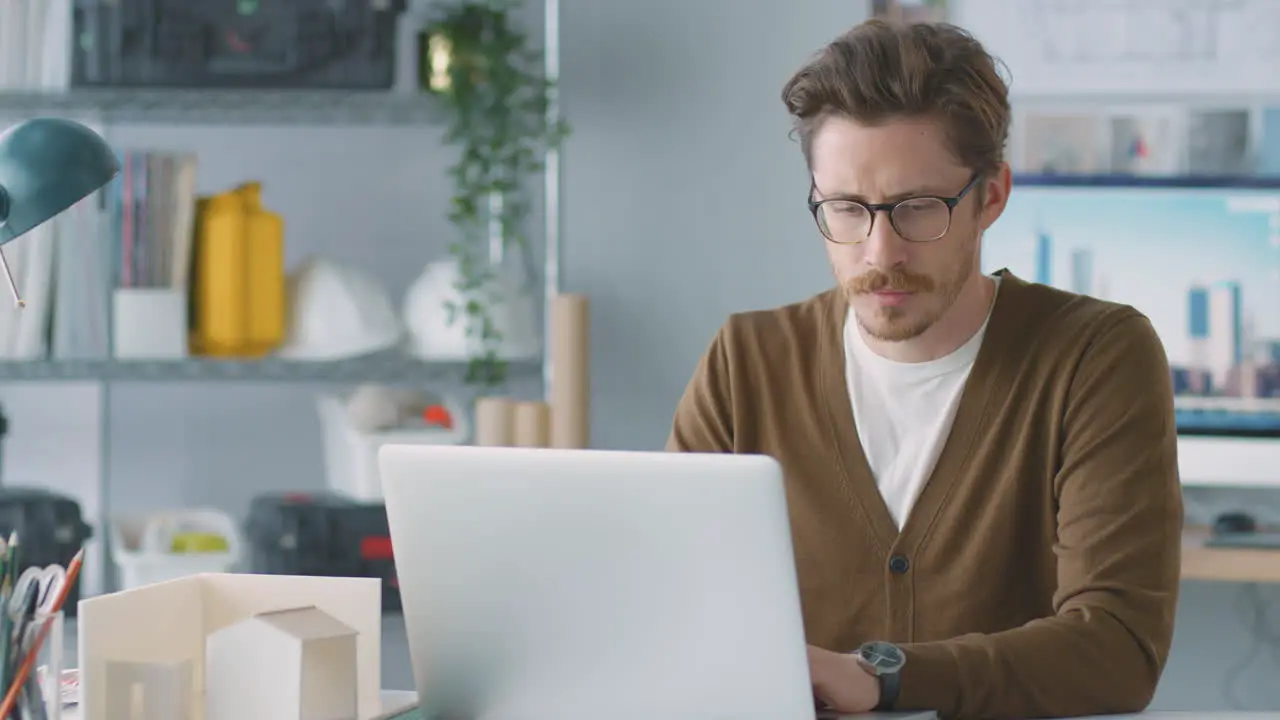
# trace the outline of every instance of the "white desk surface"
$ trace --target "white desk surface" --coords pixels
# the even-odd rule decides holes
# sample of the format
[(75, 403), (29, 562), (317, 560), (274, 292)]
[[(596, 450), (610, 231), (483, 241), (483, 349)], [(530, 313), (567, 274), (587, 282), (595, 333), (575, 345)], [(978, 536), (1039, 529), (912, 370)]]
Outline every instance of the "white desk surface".
[[(1152, 710), (1132, 715), (1090, 715), (1076, 718), (1072, 720), (1275, 720), (1280, 716), (1280, 712), (1203, 711), (1195, 710)], [(869, 712), (859, 715), (841, 715), (839, 720), (925, 720), (938, 716), (932, 712)]]
[(1130, 714), (1085, 716), (1074, 720), (1251, 720), (1277, 720), (1280, 716), (1280, 712), (1274, 711), (1166, 711), (1153, 710), (1140, 713)]
[[(1280, 713), (1273, 712), (1201, 711), (1150, 711), (1145, 713), (1121, 715), (1089, 716), (1097, 720), (1276, 720)], [(415, 691), (389, 690), (382, 690), (383, 712), (407, 709), (417, 700)], [(871, 713), (865, 714), (841, 716), (842, 720), (919, 720), (936, 717), (933, 713)], [(62, 720), (81, 720), (77, 707), (63, 709)], [(1089, 718), (1078, 718), (1075, 720), (1089, 720)]]
[[(382, 690), (382, 712), (398, 711), (407, 709), (416, 702), (416, 695), (415, 691)], [(81, 720), (81, 714), (78, 707), (71, 707), (62, 709), (61, 716), (63, 720)]]
[[(1072, 720), (1275, 720), (1280, 716), (1280, 712), (1203, 711), (1195, 710), (1152, 710), (1132, 715), (1090, 715), (1076, 718)], [(860, 715), (841, 715), (837, 720), (926, 720), (938, 716), (932, 712), (866, 712)]]
[(390, 690), (383, 689), (381, 693), (382, 707), (382, 713), (389, 713), (395, 711), (403, 711), (409, 709), (417, 703), (417, 695), (416, 691)]
[[(1214, 711), (1150, 711), (1142, 713), (1117, 715), (1089, 716), (1098, 720), (1161, 720), (1216, 720), (1275, 720), (1280, 716), (1280, 712)], [(1089, 720), (1086, 718), (1077, 720)]]

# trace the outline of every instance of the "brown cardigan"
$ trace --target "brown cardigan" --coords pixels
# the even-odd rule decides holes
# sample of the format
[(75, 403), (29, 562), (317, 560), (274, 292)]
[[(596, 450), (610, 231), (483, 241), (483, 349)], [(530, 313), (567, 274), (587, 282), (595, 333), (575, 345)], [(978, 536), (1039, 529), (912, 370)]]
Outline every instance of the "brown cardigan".
[(901, 644), (906, 654), (897, 709), (933, 709), (948, 717), (1056, 717), (1141, 710), (1150, 702), (1169, 651), (1179, 585), (1182, 509), (1170, 375), (1162, 346), (1147, 318), (1131, 308), (1023, 282), (1005, 270), (989, 326), (939, 463), (900, 533), (880, 495), (859, 441), (846, 388), (841, 334), (848, 304), (836, 290), (781, 309), (733, 315), (717, 334), (679, 403), (667, 449), (694, 452), (766, 453), (780, 460), (784, 470), (808, 642), (835, 651), (851, 651), (866, 640), (887, 640)]

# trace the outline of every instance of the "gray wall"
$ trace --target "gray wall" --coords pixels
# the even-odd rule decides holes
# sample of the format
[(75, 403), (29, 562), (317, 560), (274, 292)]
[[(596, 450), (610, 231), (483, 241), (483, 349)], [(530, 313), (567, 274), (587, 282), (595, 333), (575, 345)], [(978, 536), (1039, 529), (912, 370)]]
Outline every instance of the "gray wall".
[(780, 87), (795, 66), (839, 29), (865, 16), (858, 4), (842, 0), (809, 0), (800, 6), (768, 2), (689, 2), (685, 0), (652, 0), (644, 3), (612, 2), (566, 3), (562, 54), (565, 103), (576, 131), (566, 153), (564, 282), (568, 290), (590, 294), (593, 305), (593, 444), (609, 448), (658, 448), (664, 443), (672, 409), (698, 358), (728, 312), (796, 301), (828, 286), (831, 275), (805, 207), (806, 174), (779, 98)]
[[(564, 101), (575, 132), (565, 153), (565, 288), (591, 295), (593, 311), (593, 437), (599, 448), (660, 448), (678, 395), (716, 327), (732, 311), (783, 304), (825, 289), (831, 281), (820, 244), (804, 208), (805, 174), (777, 94), (787, 75), (824, 41), (867, 15), (865, 1), (678, 0), (565, 0), (562, 20)], [(449, 189), (443, 171), (451, 159), (433, 129), (121, 127), (111, 135), (124, 144), (195, 149), (201, 156), (200, 190), (207, 192), (253, 177), (265, 181), (266, 202), (286, 215), (290, 262), (317, 251), (368, 265), (398, 296), (425, 263), (437, 257), (450, 232), (443, 215)], [(321, 448), (310, 388), (265, 385), (217, 386), (170, 385), (124, 387), (115, 393), (111, 503), (119, 511), (140, 511), (186, 504), (207, 504), (241, 513), (252, 494), (270, 488), (319, 488), (322, 481)], [(92, 386), (0, 386), (0, 400), (14, 421), (2, 471), (6, 483), (55, 485), (95, 502), (98, 395)], [(1186, 584), (1173, 657), (1156, 702), (1164, 708), (1217, 709), (1230, 705), (1222, 686), (1230, 664), (1247, 657), (1259, 632), (1248, 627), (1238, 585)], [(1274, 643), (1269, 643), (1246, 666), (1234, 695), (1252, 707), (1280, 710)], [(1193, 518), (1240, 502), (1254, 508), (1271, 496), (1232, 497), (1219, 493), (1193, 493)]]

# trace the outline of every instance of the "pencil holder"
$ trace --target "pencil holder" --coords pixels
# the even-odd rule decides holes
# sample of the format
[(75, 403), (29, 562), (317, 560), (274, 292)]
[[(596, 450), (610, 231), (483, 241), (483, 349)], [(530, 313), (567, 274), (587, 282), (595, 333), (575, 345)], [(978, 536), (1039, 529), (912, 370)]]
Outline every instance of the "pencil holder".
[(63, 704), (62, 681), (64, 658), (64, 613), (58, 612), (33, 615), (14, 636), (18, 641), (18, 652), (13, 655), (6, 677), (7, 691), (15, 684), (20, 683), (15, 710), (9, 717), (38, 720), (61, 720)]
[(187, 295), (185, 291), (166, 288), (119, 288), (113, 292), (113, 328), (114, 356), (118, 359), (142, 360), (181, 359), (188, 356), (188, 342)]

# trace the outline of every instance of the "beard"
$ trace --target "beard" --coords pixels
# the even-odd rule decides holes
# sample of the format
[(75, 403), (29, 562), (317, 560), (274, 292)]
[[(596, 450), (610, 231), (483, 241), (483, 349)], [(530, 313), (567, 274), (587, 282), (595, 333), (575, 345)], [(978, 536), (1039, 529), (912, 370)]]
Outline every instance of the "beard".
[[(887, 272), (875, 269), (841, 283), (843, 289), (861, 328), (870, 337), (885, 342), (900, 342), (916, 338), (933, 326), (953, 305), (973, 271), (976, 261), (974, 250), (975, 239), (962, 243), (956, 261), (949, 272), (938, 279), (926, 274), (912, 272), (904, 268), (894, 268)], [(866, 298), (873, 292), (900, 291), (914, 293), (904, 306), (861, 306), (860, 300)]]

